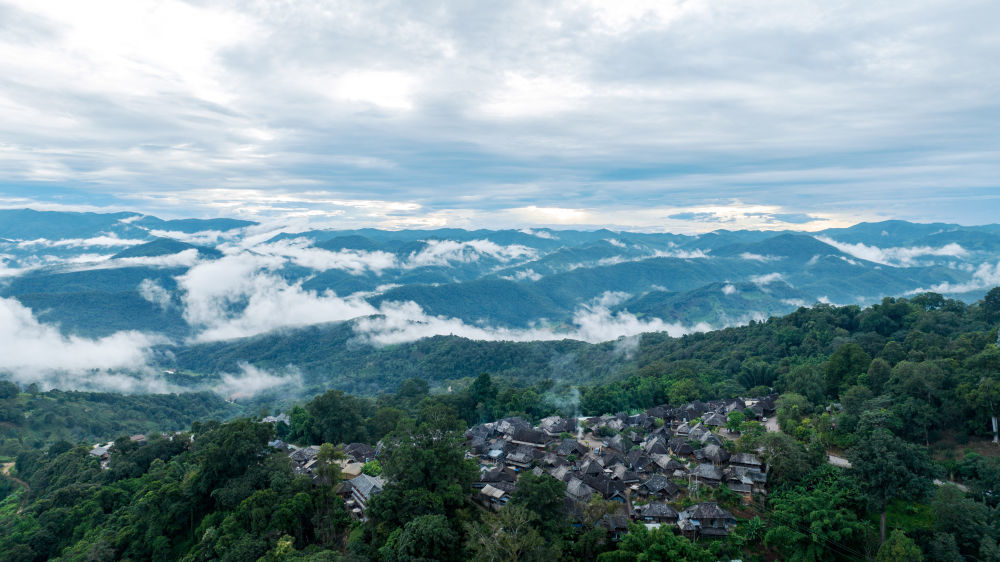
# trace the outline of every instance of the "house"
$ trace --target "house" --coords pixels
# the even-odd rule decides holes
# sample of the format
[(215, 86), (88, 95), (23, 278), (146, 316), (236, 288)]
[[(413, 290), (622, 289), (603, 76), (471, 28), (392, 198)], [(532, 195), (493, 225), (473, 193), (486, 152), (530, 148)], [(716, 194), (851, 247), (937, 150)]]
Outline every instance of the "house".
[(385, 481), (380, 477), (375, 477), (364, 474), (362, 474), (350, 480), (351, 486), (351, 497), (360, 510), (360, 516), (363, 517), (368, 503), (373, 496), (381, 492), (385, 485)]
[(676, 525), (679, 517), (678, 512), (667, 504), (662, 502), (651, 502), (650, 504), (635, 506), (633, 510), (633, 518), (644, 523), (658, 523)]
[(703, 463), (698, 465), (691, 471), (691, 475), (695, 477), (697, 481), (714, 487), (718, 486), (722, 480), (722, 473), (720, 469), (712, 464), (707, 463)]
[(589, 501), (591, 496), (595, 493), (594, 489), (589, 486), (577, 477), (571, 477), (567, 483), (566, 496), (576, 501), (585, 503)]
[(627, 485), (638, 483), (640, 480), (637, 473), (633, 471), (629, 471), (624, 464), (619, 463), (612, 467), (612, 471), (611, 478), (622, 482)]
[(752, 453), (735, 453), (729, 460), (730, 465), (760, 470), (763, 466), (760, 460)]
[(609, 539), (613, 542), (618, 542), (628, 533), (629, 519), (626, 515), (617, 515), (607, 514), (600, 519), (597, 524), (607, 530)]
[(571, 418), (564, 418), (557, 416), (550, 416), (552, 417), (543, 418), (539, 424), (539, 429), (551, 437), (557, 437), (563, 433), (576, 433), (576, 420)]
[(626, 486), (624, 482), (617, 481), (603, 474), (599, 476), (591, 476), (585, 475), (581, 477), (582, 481), (588, 486), (601, 495), (604, 499), (619, 502), (624, 504), (627, 501), (625, 492)]
[(693, 539), (699, 536), (715, 537), (726, 536), (736, 527), (737, 521), (733, 514), (721, 508), (714, 502), (704, 502), (692, 506), (679, 513), (678, 524), (683, 534)]
[(712, 444), (696, 451), (695, 452), (695, 457), (699, 460), (709, 461), (716, 465), (720, 465), (725, 463), (730, 460), (730, 453), (718, 445)]
[(506, 458), (506, 462), (510, 465), (523, 469), (530, 468), (536, 457), (536, 450), (529, 446), (521, 445), (512, 452), (507, 453)]
[(570, 455), (576, 455), (577, 458), (581, 457), (589, 452), (586, 446), (580, 443), (575, 439), (566, 438), (562, 440), (555, 450), (556, 454), (562, 457), (567, 457)]
[(504, 482), (512, 483), (516, 482), (517, 477), (513, 470), (501, 467), (497, 467), (490, 470), (484, 470), (481, 475), (478, 482), (473, 483), (473, 487), (482, 487), (488, 484), (496, 485), (497, 483)]
[(678, 437), (673, 439), (668, 442), (670, 451), (675, 455), (680, 456), (687, 456), (693, 454), (694, 450), (684, 439)]
[(710, 413), (705, 416), (702, 423), (706, 426), (711, 427), (724, 427), (726, 424), (726, 418), (720, 414), (716, 413)]
[(531, 424), (522, 418), (514, 416), (516, 417), (505, 418), (497, 422), (496, 429), (499, 433), (508, 436), (512, 436), (518, 429), (531, 429)]
[(496, 511), (498, 511), (506, 504), (509, 499), (508, 493), (504, 490), (494, 487), (491, 485), (486, 485), (480, 490), (479, 495), (481, 501), (488, 507)]
[(583, 475), (592, 475), (590, 476), (603, 475), (604, 473), (604, 468), (598, 461), (594, 459), (590, 459), (583, 463), (580, 468), (580, 474)]
[(351, 443), (344, 446), (343, 450), (345, 454), (356, 462), (363, 463), (369, 462), (375, 458), (376, 454), (373, 448), (363, 443)]
[(680, 490), (679, 486), (663, 475), (655, 474), (648, 479), (640, 484), (635, 492), (642, 496), (649, 496), (667, 500), (674, 498)]
[(563, 466), (558, 466), (549, 470), (549, 474), (553, 477), (566, 483), (572, 476), (573, 472), (572, 468), (568, 465), (561, 465)]
[(529, 428), (519, 428), (515, 430), (510, 439), (512, 443), (519, 445), (525, 445), (540, 448), (544, 448), (552, 439), (542, 431)]
[(685, 470), (685, 466), (668, 455), (665, 454), (651, 455), (652, 461), (653, 461), (659, 470), (665, 474), (671, 474), (678, 470)]

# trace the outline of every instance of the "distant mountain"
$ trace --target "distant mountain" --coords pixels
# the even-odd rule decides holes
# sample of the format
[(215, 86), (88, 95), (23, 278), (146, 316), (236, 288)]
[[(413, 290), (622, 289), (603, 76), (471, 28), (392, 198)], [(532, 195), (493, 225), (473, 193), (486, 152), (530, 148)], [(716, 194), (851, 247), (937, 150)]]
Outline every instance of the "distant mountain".
[(487, 339), (574, 338), (596, 341), (670, 325), (677, 330), (728, 326), (787, 312), (819, 302), (867, 305), (884, 298), (931, 290), (969, 301), (978, 299), (1000, 279), (1000, 225), (972, 226), (884, 221), (816, 232), (719, 231), (697, 235), (597, 231), (444, 229), (385, 231), (376, 229), (280, 231), (263, 241), (255, 235), (254, 222), (228, 219), (167, 220), (135, 213), (77, 213), (0, 210), (0, 297), (16, 298), (41, 321), (76, 336), (101, 337), (128, 330), (163, 334), (176, 341), (237, 338), (330, 323), (346, 326), (360, 341), (395, 342), (463, 332)]
[(157, 238), (149, 242), (128, 248), (112, 256), (113, 259), (160, 256), (177, 254), (184, 251), (191, 250), (196, 250), (201, 257), (209, 259), (216, 259), (222, 257), (222, 252), (216, 249), (202, 246), (197, 246), (169, 238)]

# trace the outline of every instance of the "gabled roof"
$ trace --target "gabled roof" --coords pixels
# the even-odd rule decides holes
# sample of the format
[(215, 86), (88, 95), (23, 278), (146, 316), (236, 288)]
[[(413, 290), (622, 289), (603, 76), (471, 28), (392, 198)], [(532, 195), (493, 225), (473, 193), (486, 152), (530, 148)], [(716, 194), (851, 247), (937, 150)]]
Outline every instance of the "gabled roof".
[(633, 509), (636, 515), (665, 518), (677, 518), (679, 513), (666, 503), (660, 502), (652, 502), (648, 504), (637, 506)]
[(691, 506), (679, 514), (682, 519), (725, 519), (736, 520), (735, 516), (731, 513), (719, 507), (717, 503), (713, 502), (705, 502)]
[(567, 483), (566, 494), (571, 497), (578, 499), (587, 499), (596, 491), (578, 478), (572, 477)]
[(380, 477), (374, 477), (362, 473), (362, 474), (350, 480), (352, 487), (360, 493), (363, 497), (368, 498), (375, 494), (380, 493), (385, 485), (385, 481)]
[(681, 489), (676, 484), (669, 480), (666, 476), (655, 474), (639, 485), (650, 493), (658, 493), (662, 491), (672, 495), (676, 494)]
[(695, 466), (691, 473), (698, 478), (708, 480), (721, 481), (722, 475), (720, 469), (711, 464), (706, 463)]
[(736, 464), (752, 466), (762, 466), (761, 462), (753, 453), (735, 453), (730, 459), (730, 464)]

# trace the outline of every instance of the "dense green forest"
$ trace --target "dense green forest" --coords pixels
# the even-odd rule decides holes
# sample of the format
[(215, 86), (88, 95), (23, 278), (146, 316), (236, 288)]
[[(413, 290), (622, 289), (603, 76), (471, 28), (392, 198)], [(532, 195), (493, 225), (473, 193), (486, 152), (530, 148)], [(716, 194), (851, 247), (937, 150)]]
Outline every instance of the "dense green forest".
[(171, 431), (188, 429), (193, 421), (213, 419), (229, 419), (245, 412), (240, 406), (226, 402), (215, 394), (209, 392), (154, 395), (130, 395), (107, 393), (52, 390), (41, 393), (35, 385), (27, 385), (23, 392), (12, 382), (0, 380), (0, 459), (11, 459), (25, 449), (42, 449), (58, 440), (75, 443), (105, 441), (122, 434), (134, 434), (152, 431)]
[[(607, 368), (608, 377), (578, 386), (543, 376), (507, 378), (496, 373), (468, 376), (456, 367), (437, 380), (451, 380), (450, 392), (423, 379), (400, 376), (394, 390), (354, 395), (332, 389), (289, 410), (290, 423), (258, 423), (252, 419), (191, 424), (189, 434), (150, 437), (145, 445), (118, 438), (107, 471), (74, 437), (21, 451), (12, 472), (21, 482), (6, 481), (0, 506), (0, 549), (11, 560), (67, 559), (310, 560), (717, 560), (1000, 560), (1000, 449), (993, 445), (990, 419), (1000, 408), (999, 289), (972, 306), (933, 294), (886, 300), (871, 308), (818, 306), (743, 327), (677, 338), (648, 333), (627, 353), (610, 343), (598, 353), (570, 347), (580, 362), (619, 355), (615, 368), (595, 364), (591, 373)], [(554, 412), (568, 415), (637, 412), (656, 405), (763, 394), (778, 391), (776, 418), (781, 431), (768, 433), (759, 422), (730, 418), (741, 437), (727, 445), (735, 451), (755, 451), (769, 466), (767, 498), (744, 504), (721, 486), (710, 498), (739, 514), (739, 526), (727, 539), (690, 541), (664, 528), (649, 530), (638, 524), (617, 544), (596, 521), (611, 508), (597, 499), (576, 514), (564, 511), (565, 484), (549, 477), (524, 474), (506, 507), (492, 514), (469, 501), (477, 464), (465, 456), (463, 430), (471, 425), (517, 414), (535, 421)], [(385, 445), (379, 460), (388, 482), (382, 494), (372, 497), (367, 522), (352, 520), (336, 493), (338, 445), (357, 441)], [(322, 444), (319, 481), (294, 473), (285, 454), (267, 446), (274, 437), (301, 444)], [(827, 463), (830, 452), (845, 458), (849, 469)], [(29, 395), (11, 390), (11, 405), (21, 406)], [(423, 345), (460, 347), (446, 337)], [(47, 399), (67, 402), (78, 393), (57, 393)], [(213, 403), (206, 398), (199, 415), (212, 413)]]

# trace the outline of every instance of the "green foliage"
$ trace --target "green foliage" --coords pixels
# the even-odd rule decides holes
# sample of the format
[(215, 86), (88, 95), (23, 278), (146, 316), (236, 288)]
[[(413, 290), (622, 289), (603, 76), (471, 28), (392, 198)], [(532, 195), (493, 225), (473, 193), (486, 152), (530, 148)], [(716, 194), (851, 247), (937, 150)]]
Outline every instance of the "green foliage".
[(814, 472), (806, 483), (773, 495), (769, 500), (772, 510), (770, 525), (765, 537), (765, 543), (778, 549), (785, 559), (796, 561), (817, 561), (856, 557), (868, 525), (857, 517), (857, 509), (863, 506), (863, 499), (855, 482), (839, 473), (836, 469), (825, 467)]
[(875, 557), (875, 562), (923, 562), (923, 554), (919, 547), (908, 537), (902, 531), (897, 529), (892, 531), (885, 543), (881, 545)]
[(678, 536), (666, 525), (649, 531), (644, 525), (634, 524), (629, 527), (629, 532), (618, 545), (616, 550), (598, 555), (598, 562), (649, 562), (667, 560), (683, 560), (692, 562), (703, 561), (708, 562), (716, 559), (709, 551), (692, 543), (688, 539)]

